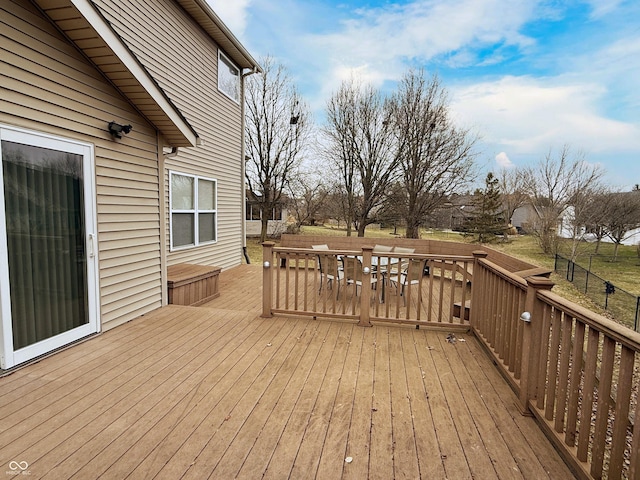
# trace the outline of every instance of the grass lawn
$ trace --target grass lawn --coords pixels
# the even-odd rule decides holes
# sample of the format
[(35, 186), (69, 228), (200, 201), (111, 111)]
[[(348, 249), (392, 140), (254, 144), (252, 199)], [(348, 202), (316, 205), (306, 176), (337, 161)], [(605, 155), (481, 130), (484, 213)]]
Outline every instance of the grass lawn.
[[(615, 286), (635, 295), (640, 295), (640, 260), (637, 247), (620, 246), (617, 261), (613, 261), (613, 244), (600, 244), (598, 255), (595, 254), (596, 245), (583, 242), (580, 246), (576, 263), (587, 269), (591, 263), (591, 271), (604, 279), (612, 282)], [(504, 252), (534, 265), (550, 268), (554, 268), (555, 257), (543, 253), (533, 236), (524, 235), (510, 238), (487, 246)], [(593, 311), (604, 314), (605, 312), (560, 275), (552, 274), (552, 280), (557, 283), (553, 290), (558, 294)], [(422, 232), (421, 238), (461, 242), (470, 242), (458, 232), (446, 231), (426, 230)], [(302, 228), (302, 235), (346, 236), (346, 230), (342, 228), (316, 226)], [(252, 263), (262, 263), (262, 247), (257, 239), (249, 238), (247, 242), (247, 249)], [(404, 230), (382, 229), (368, 228), (365, 233), (366, 238), (388, 238), (397, 234), (402, 235)], [(560, 254), (568, 258), (570, 245), (568, 242), (560, 245)]]

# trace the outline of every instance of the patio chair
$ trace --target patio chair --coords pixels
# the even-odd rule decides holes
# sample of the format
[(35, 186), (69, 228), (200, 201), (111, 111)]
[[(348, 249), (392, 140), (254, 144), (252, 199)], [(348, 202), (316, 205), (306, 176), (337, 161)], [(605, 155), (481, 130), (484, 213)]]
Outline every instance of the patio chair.
[[(333, 255), (327, 255), (317, 254), (318, 267), (320, 272), (320, 279), (319, 294), (322, 290), (323, 284), (326, 283), (328, 288), (332, 290), (332, 284), (335, 279), (338, 285), (337, 293), (339, 293), (340, 281), (343, 277), (343, 273), (338, 261), (337, 256)], [(312, 245), (312, 249), (317, 250), (329, 250), (328, 245)]]
[[(395, 287), (397, 292), (398, 284), (401, 285), (401, 290), (400, 294), (403, 298), (404, 303), (406, 306), (405, 288), (420, 284), (420, 280), (423, 275), (426, 260), (411, 259), (399, 275), (393, 275), (389, 277), (390, 284)], [(421, 292), (419, 288), (420, 301), (422, 301)]]
[[(393, 253), (400, 256), (397, 263), (391, 268), (389, 274), (392, 275), (396, 275), (396, 276), (407, 268), (409, 261), (408, 255), (415, 253), (415, 249), (413, 248), (395, 246), (393, 250)], [(407, 254), (403, 259), (402, 255)]]
[[(354, 283), (357, 297), (358, 291), (358, 286), (362, 287), (364, 278), (362, 261), (359, 258), (347, 256), (342, 258), (343, 263), (344, 275), (347, 285)], [(378, 281), (377, 276), (372, 273), (369, 277), (369, 283), (373, 289)]]
[(393, 247), (384, 245), (376, 244), (373, 249), (373, 254), (385, 254), (389, 253), (393, 251)]

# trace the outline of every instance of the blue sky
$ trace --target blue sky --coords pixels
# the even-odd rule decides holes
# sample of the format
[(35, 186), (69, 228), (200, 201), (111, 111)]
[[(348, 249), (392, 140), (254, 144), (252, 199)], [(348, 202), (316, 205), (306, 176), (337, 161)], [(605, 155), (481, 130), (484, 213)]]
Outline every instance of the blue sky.
[(388, 92), (409, 67), (423, 67), (429, 73), (438, 73), (450, 94), (451, 111), (459, 123), (481, 135), (479, 166), (484, 172), (506, 166), (526, 167), (566, 144), (575, 152), (582, 152), (589, 163), (601, 165), (607, 172), (605, 180), (611, 187), (627, 189), (640, 182), (640, 0), (406, 0), (402, 1), (258, 0), (208, 0), (216, 12), (256, 58), (269, 54), (285, 65), (313, 110), (317, 123), (323, 123), (325, 101), (343, 80), (354, 75)]

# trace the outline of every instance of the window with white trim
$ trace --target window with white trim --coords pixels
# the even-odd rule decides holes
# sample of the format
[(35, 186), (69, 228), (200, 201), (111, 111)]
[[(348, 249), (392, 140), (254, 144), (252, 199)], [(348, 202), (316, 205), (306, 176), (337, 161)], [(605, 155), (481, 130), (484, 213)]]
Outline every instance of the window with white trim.
[(215, 242), (217, 238), (217, 180), (201, 177), (194, 175), (170, 172), (170, 226), (171, 248), (175, 249), (201, 245)]
[(240, 69), (221, 51), (219, 51), (218, 66), (218, 89), (237, 103), (240, 103)]

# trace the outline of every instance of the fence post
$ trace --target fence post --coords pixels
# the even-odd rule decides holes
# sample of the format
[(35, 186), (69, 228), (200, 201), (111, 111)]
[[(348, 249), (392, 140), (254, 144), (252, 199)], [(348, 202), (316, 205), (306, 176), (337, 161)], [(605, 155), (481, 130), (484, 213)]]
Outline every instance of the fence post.
[[(483, 297), (481, 293), (483, 286), (481, 283), (479, 260), (487, 257), (489, 253), (479, 250), (472, 252), (474, 259), (473, 273), (471, 289), (469, 320), (470, 326), (474, 329), (478, 330), (479, 317), (483, 306), (482, 299)], [(462, 315), (464, 315), (464, 305), (462, 305)]]
[(587, 294), (588, 294), (588, 286), (591, 273), (589, 268), (586, 274), (585, 286), (584, 293)]
[(640, 333), (638, 329), (638, 324), (640, 309), (640, 297), (636, 297), (636, 309), (635, 313), (634, 330), (635, 331)]
[[(371, 283), (370, 279), (371, 272), (372, 254), (373, 246), (362, 246), (363, 255), (362, 268), (363, 268), (362, 277), (362, 282), (360, 301), (360, 317), (358, 326), (362, 326), (371, 327), (370, 318)], [(354, 287), (357, 291), (357, 287), (355, 284)]]
[(542, 336), (542, 321), (544, 304), (536, 298), (539, 290), (549, 290), (554, 286), (554, 282), (544, 277), (533, 276), (526, 279), (528, 287), (525, 302), (525, 311), (520, 316), (520, 320), (524, 322), (521, 364), (521, 371), (518, 407), (522, 415), (531, 415), (529, 408), (529, 402), (537, 397), (538, 369), (543, 341)]
[(272, 272), (273, 252), (274, 242), (268, 242), (263, 242), (263, 300), (262, 317), (272, 317), (272, 287), (273, 277)]
[(573, 283), (574, 279), (575, 271), (575, 262), (571, 260), (568, 261), (570, 262), (569, 264), (571, 268), (571, 277), (570, 279), (568, 278), (569, 281)]

